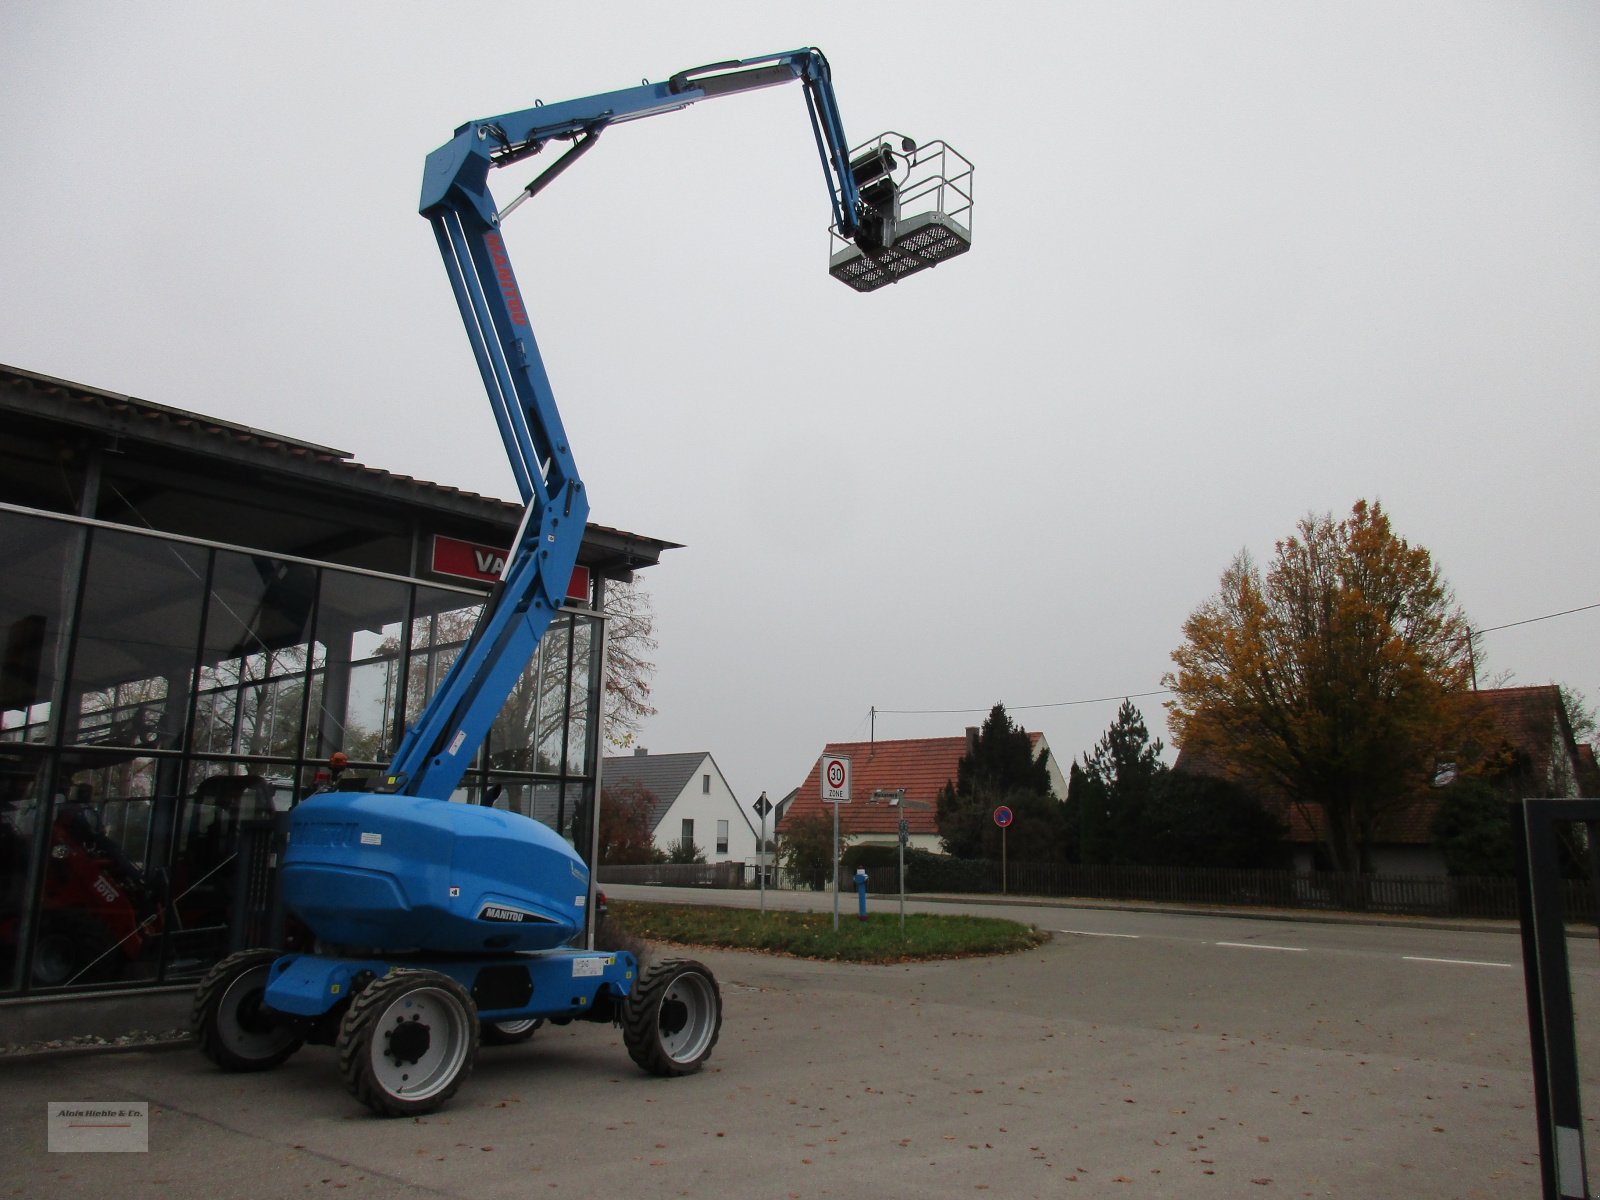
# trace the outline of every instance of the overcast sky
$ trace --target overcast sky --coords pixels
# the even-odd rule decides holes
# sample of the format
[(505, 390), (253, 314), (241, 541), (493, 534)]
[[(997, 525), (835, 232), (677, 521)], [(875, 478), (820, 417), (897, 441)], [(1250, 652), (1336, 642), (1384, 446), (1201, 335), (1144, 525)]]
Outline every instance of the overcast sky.
[[(1182, 626), (1241, 547), (1263, 561), (1302, 516), (1379, 498), (1402, 535), (1431, 549), (1475, 627), (1488, 628), (1600, 602), (1594, 537), (1600, 388), (1600, 4), (1493, 2), (851, 3), (131, 3), (11, 0), (0, 8), (0, 362), (346, 449), (369, 465), (509, 498), (515, 491), (427, 223), (415, 214), (424, 157), (465, 120), (662, 79), (689, 66), (816, 45), (827, 53), (851, 141), (888, 129), (949, 142), (977, 164), (973, 252), (885, 291), (861, 297), (826, 276), (828, 198), (798, 87), (744, 94), (614, 129), (583, 163), (508, 221), (507, 237), (597, 522), (687, 544), (645, 575), (657, 609), (659, 710), (640, 740), (654, 752), (710, 750), (742, 801), (790, 790), (829, 740), (888, 738), (953, 735), (1003, 701), (1065, 761), (1084, 753), (1114, 717), (1117, 697), (1156, 691)], [(1487, 634), (1487, 676), (1571, 685), (1600, 700), (1600, 609)], [(1164, 734), (1160, 695), (1135, 701)], [(503, 197), (532, 176), (507, 171)]]

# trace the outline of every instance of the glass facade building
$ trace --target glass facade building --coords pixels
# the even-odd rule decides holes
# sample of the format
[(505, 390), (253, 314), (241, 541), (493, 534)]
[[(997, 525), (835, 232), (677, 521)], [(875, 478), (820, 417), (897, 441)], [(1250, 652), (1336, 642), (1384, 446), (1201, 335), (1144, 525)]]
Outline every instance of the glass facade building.
[[(0, 417), (8, 434), (0, 454), (0, 930), (0, 997), (186, 982), (228, 952), (262, 940), (259, 873), (268, 866), (273, 819), (314, 790), (377, 776), (471, 632), (488, 586), (436, 570), (438, 538), (505, 547), (521, 513), (513, 506), (360, 467), (348, 455), (0, 367)], [(454, 797), (518, 811), (556, 827), (584, 852), (601, 751), (605, 582), (654, 561), (669, 544), (592, 526), (585, 547), (590, 583), (550, 628)], [(257, 470), (240, 480), (239, 463), (253, 457)]]

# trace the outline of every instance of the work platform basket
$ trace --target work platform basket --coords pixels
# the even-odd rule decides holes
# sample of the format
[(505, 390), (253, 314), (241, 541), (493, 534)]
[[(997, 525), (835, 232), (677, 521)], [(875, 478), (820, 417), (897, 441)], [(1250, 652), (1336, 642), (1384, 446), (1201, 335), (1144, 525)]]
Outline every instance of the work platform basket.
[(971, 246), (974, 168), (970, 161), (942, 141), (908, 149), (913, 143), (897, 134), (884, 133), (851, 151), (852, 164), (870, 161), (893, 165), (879, 180), (861, 186), (862, 199), (877, 208), (886, 220), (882, 245), (865, 248), (830, 229), (829, 273), (858, 291), (870, 292), (966, 252)]

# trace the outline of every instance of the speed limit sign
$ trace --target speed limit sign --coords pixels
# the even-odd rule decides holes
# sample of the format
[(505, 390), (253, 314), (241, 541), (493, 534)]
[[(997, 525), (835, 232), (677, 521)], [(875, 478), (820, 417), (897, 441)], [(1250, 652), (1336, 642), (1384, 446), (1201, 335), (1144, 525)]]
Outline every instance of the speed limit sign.
[(824, 755), (820, 761), (821, 771), (821, 798), (824, 803), (850, 803), (851, 761), (848, 756)]

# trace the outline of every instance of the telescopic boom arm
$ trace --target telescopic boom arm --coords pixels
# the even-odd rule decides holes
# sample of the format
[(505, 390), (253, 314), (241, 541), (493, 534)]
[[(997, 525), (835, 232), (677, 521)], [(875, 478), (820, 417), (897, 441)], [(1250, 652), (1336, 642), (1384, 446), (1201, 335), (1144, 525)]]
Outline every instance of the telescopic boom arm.
[[(499, 228), (502, 218), (565, 171), (611, 125), (683, 109), (696, 101), (800, 80), (829, 189), (834, 232), (839, 239), (861, 241), (863, 253), (881, 252), (881, 224), (859, 189), (892, 166), (880, 154), (853, 169), (825, 57), (815, 48), (713, 64), (677, 73), (668, 80), (467, 123), (427, 159), (419, 211), (431, 220), (526, 511), (503, 573), (469, 642), (425, 709), (403, 738), (381, 791), (448, 799), (562, 603), (583, 538), (589, 507)], [(553, 141), (570, 144), (505, 210), (497, 210), (487, 185), (489, 171), (542, 153)]]

